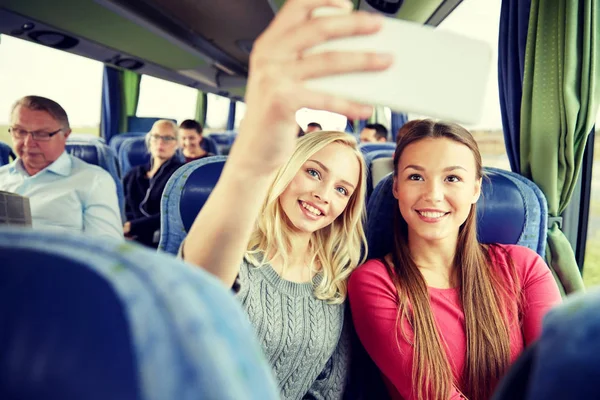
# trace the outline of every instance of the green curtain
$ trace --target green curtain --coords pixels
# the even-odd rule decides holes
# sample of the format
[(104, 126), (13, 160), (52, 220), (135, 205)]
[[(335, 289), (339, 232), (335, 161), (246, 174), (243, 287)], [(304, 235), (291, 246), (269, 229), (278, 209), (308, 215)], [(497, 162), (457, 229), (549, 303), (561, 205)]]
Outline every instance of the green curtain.
[(207, 111), (207, 94), (201, 91), (198, 91), (197, 96), (196, 109), (195, 118), (203, 127), (205, 126)]
[[(547, 198), (550, 217), (559, 217), (565, 209), (572, 195), (580, 168), (587, 138), (594, 125), (600, 93), (600, 66), (597, 61), (599, 41), (598, 9), (595, 0), (556, 0), (550, 1), (532, 0), (526, 50), (521, 112), (520, 161), (522, 174), (533, 180), (542, 190)], [(572, 248), (556, 221), (549, 224), (548, 236), (547, 261), (566, 294), (584, 289)]]
[(139, 99), (141, 75), (128, 70), (120, 70), (121, 90), (121, 111), (119, 128), (120, 126), (120, 132), (128, 132), (128, 117), (137, 115), (136, 114)]

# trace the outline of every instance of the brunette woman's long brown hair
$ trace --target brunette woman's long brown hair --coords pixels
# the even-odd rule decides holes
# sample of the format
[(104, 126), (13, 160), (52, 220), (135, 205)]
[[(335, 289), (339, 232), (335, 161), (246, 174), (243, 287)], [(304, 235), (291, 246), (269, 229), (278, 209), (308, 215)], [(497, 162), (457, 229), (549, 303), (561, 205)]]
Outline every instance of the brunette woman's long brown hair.
[[(454, 260), (454, 267), (460, 292), (460, 299), (464, 310), (467, 351), (461, 382), (455, 380), (438, 331), (430, 305), (427, 284), (410, 254), (408, 243), (408, 226), (396, 205), (394, 213), (394, 248), (392, 252), (393, 266), (386, 262), (389, 273), (397, 289), (399, 298), (399, 319), (408, 321), (414, 332), (412, 340), (405, 334), (397, 340), (410, 340), (413, 347), (413, 363), (412, 380), (417, 399), (446, 400), (453, 385), (471, 400), (486, 400), (490, 398), (496, 385), (508, 368), (510, 361), (510, 326), (519, 323), (517, 277), (511, 262), (505, 274), (494, 267), (489, 245), (481, 245), (477, 238), (476, 217), (476, 204), (473, 204), (466, 220), (460, 228)], [(399, 160), (405, 148), (410, 144), (426, 138), (449, 139), (467, 146), (471, 151), (475, 159), (477, 179), (484, 177), (481, 156), (476, 142), (470, 133), (460, 125), (421, 120), (406, 123), (401, 130), (394, 158), (394, 178), (397, 178)]]

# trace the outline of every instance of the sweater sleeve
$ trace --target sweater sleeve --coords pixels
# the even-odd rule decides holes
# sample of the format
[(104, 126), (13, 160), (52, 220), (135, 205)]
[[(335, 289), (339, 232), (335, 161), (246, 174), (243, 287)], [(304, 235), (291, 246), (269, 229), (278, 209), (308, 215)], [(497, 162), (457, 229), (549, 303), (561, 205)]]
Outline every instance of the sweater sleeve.
[(542, 320), (549, 309), (561, 302), (560, 292), (552, 274), (549, 268), (541, 257), (531, 249), (520, 246), (511, 246), (507, 248), (512, 259), (521, 276), (522, 298), (522, 327), (525, 344), (529, 345), (533, 342), (540, 336), (542, 327)]
[[(413, 338), (413, 332), (408, 321), (402, 321), (402, 327), (399, 326), (397, 292), (384, 264), (377, 260), (370, 260), (352, 273), (349, 283), (349, 298), (355, 329), (366, 351), (389, 382), (405, 400), (415, 399), (417, 393), (412, 383), (413, 349), (411, 345), (404, 337), (403, 331), (411, 342)], [(454, 387), (448, 397), (451, 400), (464, 398)]]
[(317, 378), (303, 398), (307, 400), (335, 400), (342, 399), (346, 386), (350, 360), (350, 334), (348, 324), (344, 324), (340, 338), (334, 352)]

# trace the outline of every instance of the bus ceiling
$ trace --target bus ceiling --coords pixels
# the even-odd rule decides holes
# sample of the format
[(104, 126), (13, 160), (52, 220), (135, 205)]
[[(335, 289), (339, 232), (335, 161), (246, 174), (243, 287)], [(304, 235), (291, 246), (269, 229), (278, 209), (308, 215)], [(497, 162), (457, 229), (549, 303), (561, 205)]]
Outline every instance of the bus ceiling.
[[(3, 0), (0, 10), (0, 32), (5, 34), (86, 57), (120, 68), (126, 69), (235, 99), (241, 99), (244, 95), (249, 53), (253, 42), (266, 27), (285, 0), (248, 0), (241, 2), (202, 0), (191, 1), (173, 0), (63, 0), (50, 2), (46, 0)], [(355, 8), (379, 12), (392, 17), (436, 26), (454, 10), (461, 0), (354, 0)]]

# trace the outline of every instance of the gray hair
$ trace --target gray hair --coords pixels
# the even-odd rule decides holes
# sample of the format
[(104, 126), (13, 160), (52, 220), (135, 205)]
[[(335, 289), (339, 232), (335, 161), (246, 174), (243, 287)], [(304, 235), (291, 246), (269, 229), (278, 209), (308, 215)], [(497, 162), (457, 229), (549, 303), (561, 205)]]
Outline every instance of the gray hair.
[(31, 96), (26, 96), (16, 101), (11, 110), (11, 117), (17, 107), (20, 106), (36, 111), (44, 111), (51, 115), (55, 121), (61, 124), (62, 128), (65, 130), (69, 130), (70, 126), (67, 114), (63, 108), (56, 102), (47, 98), (39, 96), (29, 95)]

